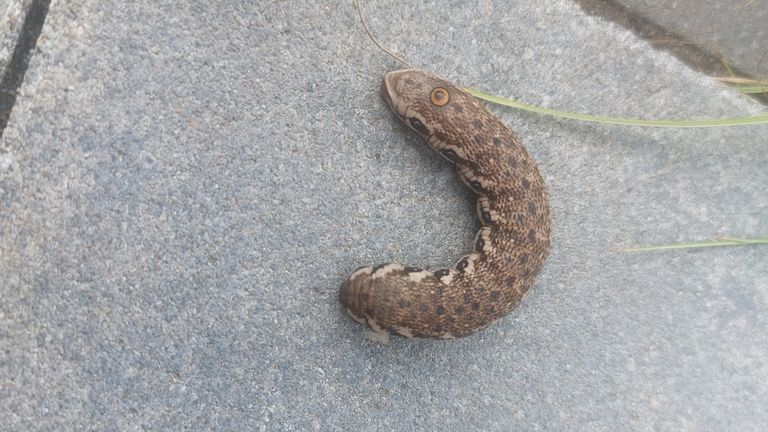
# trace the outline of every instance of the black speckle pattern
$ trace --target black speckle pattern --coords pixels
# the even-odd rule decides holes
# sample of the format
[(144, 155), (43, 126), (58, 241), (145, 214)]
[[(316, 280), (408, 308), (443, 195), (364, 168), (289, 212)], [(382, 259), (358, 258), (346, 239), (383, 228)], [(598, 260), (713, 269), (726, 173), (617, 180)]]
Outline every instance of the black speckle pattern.
[(456, 268), (461, 272), (462, 272), (467, 268), (468, 264), (468, 258), (465, 257), (457, 263)]
[(434, 272), (433, 274), (436, 278), (440, 278), (448, 275), (451, 272), (447, 269), (442, 269)]

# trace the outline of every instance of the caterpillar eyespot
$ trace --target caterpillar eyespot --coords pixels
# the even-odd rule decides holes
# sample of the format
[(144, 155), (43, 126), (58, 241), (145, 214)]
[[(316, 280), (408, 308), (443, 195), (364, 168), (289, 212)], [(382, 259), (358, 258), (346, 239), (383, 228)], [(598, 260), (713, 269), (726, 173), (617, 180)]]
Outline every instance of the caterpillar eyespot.
[(446, 105), (450, 101), (450, 97), (449, 93), (445, 88), (441, 87), (435, 87), (432, 91), (430, 95), (430, 99), (433, 104), (439, 107)]

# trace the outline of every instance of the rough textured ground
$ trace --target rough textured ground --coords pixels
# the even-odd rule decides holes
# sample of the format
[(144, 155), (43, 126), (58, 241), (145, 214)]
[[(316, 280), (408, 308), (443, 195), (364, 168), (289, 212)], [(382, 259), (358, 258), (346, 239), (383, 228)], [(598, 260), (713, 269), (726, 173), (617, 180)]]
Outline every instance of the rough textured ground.
[[(29, 32), (29, 26), (35, 22), (37, 17), (43, 17), (45, 13), (30, 13), (32, 0), (0, 0), (0, 135), (1, 137), (15, 102), (15, 95), (22, 81), (31, 49), (32, 41), (36, 38), (32, 33), (39, 34), (39, 32)], [(31, 37), (26, 37), (27, 33)]]
[(757, 0), (749, 0), (734, 2), (723, 2), (715, 0), (679, 0), (660, 3), (652, 0), (617, 0), (618, 3), (665, 28), (669, 29), (682, 36), (689, 43), (696, 45), (729, 65), (753, 76), (763, 79), (768, 78), (768, 28), (765, 24), (768, 20), (768, 8), (764, 2)]
[(0, 71), (4, 71), (11, 59), (15, 45), (18, 39), (19, 32), (23, 24), (26, 12), (32, 0), (2, 0), (0, 3)]
[[(679, 0), (662, 2), (645, 0), (572, 0), (588, 12), (618, 23), (649, 42), (654, 47), (673, 54), (684, 61), (693, 69), (707, 75), (724, 79), (750, 77), (752, 86), (768, 79), (768, 28), (765, 24), (768, 20), (768, 9), (763, 1), (721, 2), (714, 0)], [(752, 97), (768, 105), (768, 93), (753, 93)]]
[[(748, 237), (768, 233), (766, 127), (683, 130), (657, 130), (584, 124), (494, 108), (524, 139), (550, 186), (554, 233), (552, 253), (538, 282), (518, 311), (480, 334), (453, 342), (394, 339), (388, 347), (370, 343), (336, 301), (338, 284), (358, 265), (387, 261), (445, 267), (467, 250), (477, 226), (471, 196), (444, 162), (394, 120), (377, 93), (382, 74), (398, 67), (363, 35), (352, 2), (314, 1), (237, 6), (230, 2), (86, 2), (54, 2), (0, 147), (0, 412), (3, 430), (693, 430), (758, 430), (768, 422), (768, 248), (746, 247), (628, 255), (612, 251), (625, 246), (723, 236)], [(620, 28), (587, 15), (570, 2), (486, 1), (470, 7), (459, 1), (393, 7), (390, 2), (368, 2), (367, 13), (380, 38), (416, 64), (464, 84), (533, 103), (575, 111), (650, 118), (725, 117), (761, 112), (764, 107), (703, 77)]]

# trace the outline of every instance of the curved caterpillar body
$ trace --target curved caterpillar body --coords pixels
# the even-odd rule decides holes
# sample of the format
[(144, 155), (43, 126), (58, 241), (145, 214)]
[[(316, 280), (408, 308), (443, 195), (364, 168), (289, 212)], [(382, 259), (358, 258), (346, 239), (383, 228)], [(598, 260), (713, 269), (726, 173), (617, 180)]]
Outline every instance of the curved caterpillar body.
[(546, 258), (550, 242), (550, 219), (546, 187), (535, 162), (522, 145), (520, 139), (473, 97), (450, 83), (414, 69), (389, 72), (385, 75), (381, 88), (382, 95), (397, 116), (426, 140), (430, 146), (455, 165), (462, 181), (478, 195), (477, 211), (482, 227), (476, 237), (472, 251), (451, 268), (432, 271), (392, 263), (356, 269), (341, 286), (339, 298), (349, 314), (360, 323), (366, 323), (376, 332), (393, 331), (407, 337), (455, 338), (467, 335), (484, 328), (516, 307), (534, 282)]

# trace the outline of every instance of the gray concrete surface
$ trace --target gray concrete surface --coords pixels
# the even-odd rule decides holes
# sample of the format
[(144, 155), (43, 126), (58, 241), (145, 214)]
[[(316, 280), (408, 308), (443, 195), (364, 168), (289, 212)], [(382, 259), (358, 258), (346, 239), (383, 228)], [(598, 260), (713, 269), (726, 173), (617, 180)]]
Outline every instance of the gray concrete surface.
[[(687, 0), (668, 2), (650, 2), (643, 0), (573, 0), (586, 12), (619, 24), (651, 43), (652, 47), (671, 53), (698, 72), (719, 79), (731, 81), (735, 79), (743, 84), (756, 85), (768, 79), (768, 29), (765, 24), (768, 19), (768, 10), (762, 2), (749, 0), (739, 3)], [(748, 91), (750, 96), (768, 106), (768, 93), (749, 90), (734, 84), (734, 91)]]
[[(694, 240), (721, 235), (745, 237), (768, 233), (768, 153), (764, 152), (768, 126), (688, 130), (660, 130), (584, 124), (494, 108), (523, 137), (550, 185), (554, 231), (553, 252), (536, 286), (516, 312), (480, 334), (451, 342), (394, 339), (388, 347), (369, 342), (336, 301), (338, 284), (358, 265), (389, 261), (436, 266), (449, 265), (467, 249), (476, 228), (471, 197), (448, 166), (394, 120), (377, 93), (383, 73), (398, 67), (365, 37), (351, 2), (311, 1), (302, 3), (142, 2), (54, 2), (0, 147), (0, 410), (1, 430), (623, 430), (758, 431), (768, 422), (768, 247), (747, 247), (626, 255), (612, 249), (639, 244)], [(414, 63), (462, 83), (537, 104), (575, 111), (650, 118), (742, 116), (765, 108), (701, 76), (617, 26), (589, 16), (569, 2), (485, 1), (471, 7), (459, 2), (393, 6), (391, 2), (367, 1), (369, 21), (386, 45), (398, 48)]]
[(768, 78), (768, 12), (768, 8), (765, 2), (757, 0), (746, 0), (738, 2), (725, 2), (714, 0), (679, 0), (663, 2), (648, 0), (616, 0), (628, 9), (667, 29), (672, 30), (687, 41), (729, 64), (729, 67), (736, 68), (754, 77), (764, 79)]
[(32, 0), (0, 0), (0, 71), (4, 71), (11, 59), (19, 34), (24, 22), (24, 18)]

